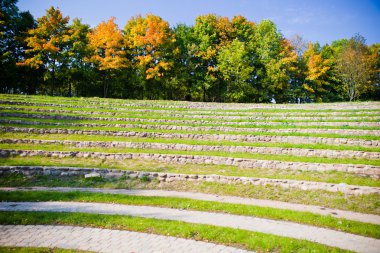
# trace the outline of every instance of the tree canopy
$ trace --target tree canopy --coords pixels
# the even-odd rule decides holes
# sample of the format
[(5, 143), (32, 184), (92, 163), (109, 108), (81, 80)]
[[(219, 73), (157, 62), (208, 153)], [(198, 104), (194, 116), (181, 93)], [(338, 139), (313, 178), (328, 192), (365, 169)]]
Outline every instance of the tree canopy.
[(298, 35), (287, 40), (278, 29), (275, 23), (269, 20), (263, 20), (258, 23), (249, 20), (242, 16), (236, 16), (231, 19), (213, 14), (199, 15), (193, 25), (178, 24), (173, 27), (165, 20), (154, 14), (132, 17), (122, 29), (118, 27), (113, 17), (92, 28), (76, 17), (72, 21), (57, 8), (50, 7), (44, 15), (36, 20), (27, 12), (20, 12), (16, 6), (17, 0), (1, 1), (0, 22), (0, 68), (4, 75), (0, 77), (1, 92), (10, 93), (44, 94), (76, 96), (96, 96), (144, 99), (165, 99), (224, 102), (275, 102), (279, 103), (349, 101), (361, 99), (378, 100), (380, 97), (379, 44), (367, 45), (364, 38), (359, 35), (335, 41), (322, 46), (315, 42), (306, 42)]

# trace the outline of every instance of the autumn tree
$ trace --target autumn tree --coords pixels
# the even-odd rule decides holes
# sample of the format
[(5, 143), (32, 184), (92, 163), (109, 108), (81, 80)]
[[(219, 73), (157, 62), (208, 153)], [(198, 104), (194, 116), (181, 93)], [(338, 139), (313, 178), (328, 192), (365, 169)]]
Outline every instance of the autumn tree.
[(380, 43), (377, 43), (370, 46), (369, 47), (369, 51), (373, 62), (373, 66), (371, 79), (370, 81), (372, 85), (374, 92), (367, 92), (362, 96), (366, 99), (380, 100)]
[(101, 22), (89, 35), (89, 44), (92, 50), (93, 54), (88, 60), (96, 64), (98, 68), (103, 74), (103, 96), (107, 97), (110, 84), (110, 78), (113, 77), (118, 70), (127, 66), (127, 63), (125, 55), (125, 51), (123, 50), (124, 42), (122, 31), (120, 30), (115, 22), (115, 18), (113, 17), (106, 22)]
[(267, 75), (269, 76), (270, 84), (269, 88), (271, 92), (271, 96), (275, 99), (276, 103), (280, 103), (289, 102), (291, 98), (292, 94), (290, 94), (291, 90), (290, 88), (291, 78), (293, 76), (298, 72), (298, 67), (297, 62), (298, 58), (296, 52), (289, 41), (286, 39), (281, 40), (281, 48), (276, 58), (272, 60), (270, 64), (267, 66), (266, 71)]
[(316, 51), (312, 43), (309, 43), (308, 49), (304, 52), (304, 56), (306, 63), (306, 75), (305, 82), (302, 87), (307, 91), (316, 102), (323, 102), (323, 95), (326, 91), (326, 87), (330, 84), (327, 80), (327, 74), (330, 69), (329, 60), (323, 58), (321, 53)]
[(361, 35), (356, 35), (348, 41), (347, 45), (343, 49), (339, 55), (337, 61), (337, 69), (340, 75), (345, 87), (349, 101), (353, 101), (360, 97), (363, 93), (374, 90), (374, 86), (371, 83), (371, 77), (376, 73), (377, 69), (377, 55), (371, 55), (365, 43), (365, 39)]
[[(163, 82), (166, 74), (173, 66), (173, 55), (177, 53), (177, 51), (174, 47), (175, 38), (172, 31), (169, 26), (169, 23), (158, 16), (151, 14), (145, 16), (147, 17), (137, 16), (129, 20), (124, 29), (125, 35), (126, 47), (131, 51), (132, 59), (136, 67), (140, 69), (144, 76), (148, 86), (144, 86), (143, 92), (145, 93), (149, 90), (154, 90), (154, 87), (150, 87), (156, 83)], [(152, 97), (154, 93), (150, 92), (150, 97)], [(156, 88), (155, 92), (160, 92)]]
[(36, 69), (43, 68), (45, 71), (44, 80), (51, 80), (51, 90), (50, 92), (53, 96), (56, 83), (57, 72), (60, 72), (67, 62), (66, 51), (68, 44), (68, 26), (69, 18), (68, 16), (64, 17), (63, 16), (59, 9), (52, 7), (47, 10), (45, 15), (37, 19), (37, 27), (28, 31), (28, 36), (25, 40), (29, 49), (26, 50), (27, 57), (17, 64), (21, 66), (28, 66)]

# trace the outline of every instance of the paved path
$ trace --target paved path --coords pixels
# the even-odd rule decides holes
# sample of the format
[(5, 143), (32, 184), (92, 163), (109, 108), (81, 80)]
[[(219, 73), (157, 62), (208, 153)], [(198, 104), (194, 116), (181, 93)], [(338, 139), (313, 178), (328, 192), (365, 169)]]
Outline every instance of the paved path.
[(289, 222), (272, 220), (252, 217), (226, 214), (195, 211), (180, 210), (167, 208), (113, 204), (95, 203), (61, 202), (0, 202), (0, 211), (35, 211), (58, 212), (75, 212), (105, 214), (117, 214), (168, 220), (174, 220), (193, 223), (206, 224), (224, 227), (236, 228), (284, 236), (312, 241), (331, 246), (363, 253), (378, 253), (380, 248), (380, 240), (376, 239), (332, 230)]
[(205, 253), (218, 252), (234, 252), (238, 253), (249, 252), (243, 250), (204, 242), (173, 237), (127, 231), (67, 226), (50, 226), (40, 225), (34, 226), (10, 225), (0, 226), (0, 245), (3, 246), (60, 248), (92, 251), (99, 252), (121, 252), (125, 253), (130, 252), (140, 253), (163, 252), (200, 252)]
[(270, 200), (237, 197), (231, 196), (222, 196), (209, 194), (188, 192), (169, 191), (159, 190), (137, 190), (115, 189), (93, 188), (79, 188), (57, 187), (0, 187), (0, 191), (14, 191), (18, 190), (29, 191), (49, 191), (68, 192), (73, 191), (90, 192), (114, 194), (118, 194), (142, 196), (176, 197), (181, 198), (186, 198), (200, 200), (239, 204), (260, 206), (264, 207), (268, 207), (298, 211), (309, 212), (322, 215), (331, 215), (334, 217), (380, 225), (380, 216), (378, 215), (358, 213), (354, 212), (328, 208), (317, 206), (299, 204)]

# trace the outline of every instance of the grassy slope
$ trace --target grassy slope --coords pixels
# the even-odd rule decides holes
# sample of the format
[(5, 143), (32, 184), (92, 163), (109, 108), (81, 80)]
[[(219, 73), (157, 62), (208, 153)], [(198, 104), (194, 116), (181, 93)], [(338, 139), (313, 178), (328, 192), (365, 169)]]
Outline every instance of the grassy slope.
[(234, 184), (228, 185), (212, 182), (182, 182), (160, 183), (156, 180), (152, 181), (140, 179), (134, 180), (122, 178), (118, 179), (108, 179), (104, 178), (98, 179), (88, 179), (78, 176), (65, 177), (45, 176), (26, 177), (19, 175), (13, 175), (9, 176), (4, 176), (0, 177), (0, 186), (7, 187), (19, 187), (42, 186), (56, 187), (60, 186), (65, 187), (87, 187), (110, 188), (133, 189), (154, 189), (197, 192), (212, 194), (230, 196), (237, 196), (249, 198), (266, 199), (295, 203), (321, 206), (338, 209), (365, 213), (380, 214), (380, 197), (378, 194), (360, 195), (347, 195), (337, 192), (330, 192), (319, 190), (308, 191), (295, 189), (284, 189), (278, 186), (259, 186), (239, 184)]
[(14, 201), (18, 202), (33, 201), (62, 201), (85, 202), (112, 203), (131, 205), (154, 206), (186, 210), (192, 210), (209, 212), (226, 213), (238, 215), (250, 216), (288, 221), (315, 226), (324, 227), (350, 233), (357, 234), (369, 237), (380, 238), (380, 225), (375, 225), (335, 218), (330, 216), (319, 215), (306, 212), (301, 212), (265, 207), (251, 206), (236, 204), (221, 203), (209, 201), (204, 201), (170, 197), (154, 197), (132, 196), (117, 194), (87, 193), (85, 192), (50, 192), (46, 191), (28, 192), (21, 191), (11, 192), (4, 192), (0, 191), (0, 201)]

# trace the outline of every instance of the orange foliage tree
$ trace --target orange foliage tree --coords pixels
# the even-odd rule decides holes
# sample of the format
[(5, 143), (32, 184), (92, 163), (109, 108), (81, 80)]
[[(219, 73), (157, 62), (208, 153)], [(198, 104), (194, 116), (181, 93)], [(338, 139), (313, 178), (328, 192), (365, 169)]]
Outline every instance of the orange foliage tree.
[(133, 56), (133, 59), (138, 66), (142, 67), (145, 71), (145, 76), (146, 80), (163, 77), (166, 71), (170, 69), (173, 63), (170, 56), (173, 54), (173, 47), (175, 40), (174, 36), (170, 28), (168, 23), (158, 16), (148, 14), (146, 17), (136, 16), (129, 21), (125, 27), (125, 39), (127, 47), (130, 49)]
[(103, 79), (103, 93), (104, 97), (107, 97), (109, 86), (109, 82), (108, 80), (113, 74), (117, 70), (127, 66), (127, 59), (125, 56), (123, 37), (122, 32), (114, 22), (115, 18), (113, 17), (106, 22), (101, 22), (89, 35), (89, 43), (91, 48), (94, 53), (88, 60), (96, 64), (100, 70), (104, 72)]

